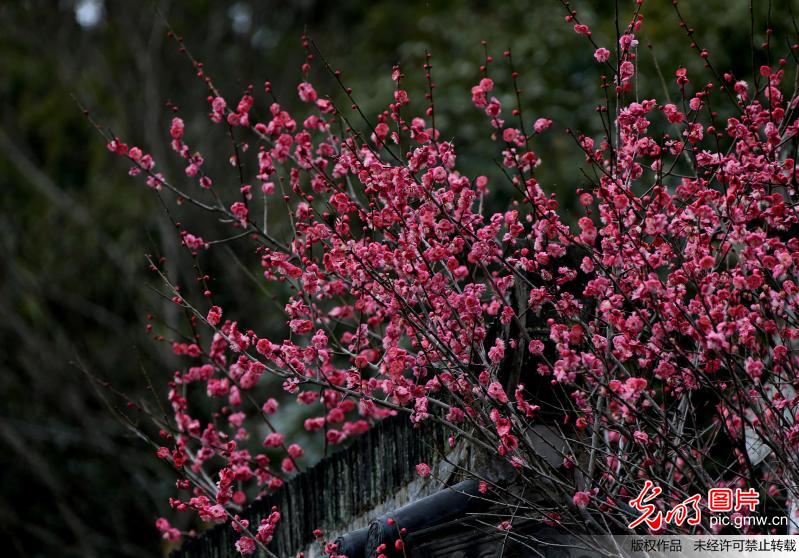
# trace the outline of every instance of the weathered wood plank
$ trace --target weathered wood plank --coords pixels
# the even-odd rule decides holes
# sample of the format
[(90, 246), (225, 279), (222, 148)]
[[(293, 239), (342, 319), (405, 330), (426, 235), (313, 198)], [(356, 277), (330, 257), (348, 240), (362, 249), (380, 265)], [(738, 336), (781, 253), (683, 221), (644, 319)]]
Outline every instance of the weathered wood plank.
[[(405, 414), (384, 420), (344, 449), (336, 452), (307, 471), (288, 480), (283, 487), (267, 497), (255, 502), (240, 514), (254, 528), (270, 513), (272, 506), (277, 506), (283, 516), (269, 549), (282, 558), (293, 556), (314, 541), (313, 530), (319, 528), (327, 532), (339, 529), (352, 519), (375, 507), (415, 478), (415, 465), (421, 462), (435, 462), (444, 451), (447, 435), (442, 426), (430, 422), (414, 428)], [(239, 556), (234, 548), (235, 534), (227, 524), (209, 529), (197, 538), (186, 542), (181, 549), (172, 553), (171, 558), (233, 558)]]

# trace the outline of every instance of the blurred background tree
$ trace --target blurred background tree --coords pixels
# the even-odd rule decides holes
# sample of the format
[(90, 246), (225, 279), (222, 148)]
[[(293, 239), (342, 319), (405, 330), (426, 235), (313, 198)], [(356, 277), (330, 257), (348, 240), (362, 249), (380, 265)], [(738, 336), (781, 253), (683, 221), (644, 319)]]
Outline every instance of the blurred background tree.
[[(229, 141), (207, 122), (206, 91), (165, 33), (165, 17), (231, 100), (252, 83), (259, 92), (265, 79), (272, 80), (277, 100), (290, 108), (297, 104), (295, 89), (304, 55), (299, 38), (306, 29), (371, 117), (392, 98), (391, 66), (400, 63), (417, 108), (424, 106), (424, 49), (433, 51), (437, 126), (458, 145), (461, 168), (472, 175), (485, 174), (500, 184), (496, 152), (481, 114), (471, 106), (469, 89), (478, 79), (485, 38), (495, 59), (489, 70), (507, 107), (514, 104), (504, 49), (512, 48), (527, 126), (539, 117), (552, 118), (556, 125), (535, 144), (543, 162), (538, 175), (545, 188), (557, 193), (566, 212), (574, 205), (582, 161), (565, 127), (596, 133), (599, 72), (589, 45), (563, 22), (564, 9), (556, 0), (374, 2), (369, 0), (279, 2), (275, 0), (126, 2), (119, 0), (22, 0), (0, 4), (0, 292), (0, 525), (12, 554), (22, 556), (142, 556), (168, 553), (153, 527), (173, 487), (170, 473), (145, 444), (131, 436), (102, 404), (78, 366), (84, 366), (134, 398), (148, 398), (145, 370), (160, 397), (175, 365), (167, 348), (152, 342), (145, 332), (148, 313), (158, 316), (163, 328), (178, 327), (180, 315), (151, 288), (144, 253), (166, 258), (175, 277), (192, 288), (193, 276), (181, 276), (177, 234), (152, 192), (127, 176), (73, 101), (73, 95), (116, 134), (151, 151), (167, 176), (183, 175), (169, 151), (167, 100), (181, 107), (190, 143), (206, 154), (211, 175), (235, 181), (226, 164)], [(673, 95), (673, 69), (684, 64), (699, 81), (710, 78), (691, 49), (668, 2), (652, 2), (640, 37), (641, 97), (665, 98), (655, 61)], [(752, 76), (749, 3), (706, 0), (681, 6), (718, 69), (734, 69), (739, 78)], [(260, 332), (280, 331), (269, 294), (260, 291), (244, 268), (257, 269), (257, 257), (221, 250), (207, 263), (217, 280), (226, 310), (243, 314)], [(574, 3), (599, 44), (612, 49), (615, 38), (614, 3), (594, 0)], [(318, 88), (347, 107), (333, 81), (317, 66), (311, 75)], [(774, 2), (775, 25), (790, 27), (787, 2)], [(760, 44), (769, 6), (760, 1), (754, 10)], [(511, 197), (510, 189), (494, 186), (493, 209), (503, 208)], [(633, 13), (634, 1), (619, 1), (623, 14)], [(191, 214), (178, 216), (191, 231)]]

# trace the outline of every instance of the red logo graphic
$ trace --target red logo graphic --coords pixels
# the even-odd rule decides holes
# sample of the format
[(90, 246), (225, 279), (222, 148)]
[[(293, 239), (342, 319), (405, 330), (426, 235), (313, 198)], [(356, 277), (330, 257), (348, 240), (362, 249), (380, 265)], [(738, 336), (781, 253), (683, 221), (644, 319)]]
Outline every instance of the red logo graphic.
[[(694, 526), (700, 524), (702, 512), (699, 503), (702, 497), (696, 493), (664, 513), (652, 502), (662, 494), (662, 489), (647, 479), (642, 490), (636, 498), (628, 502), (636, 510), (642, 514), (627, 526), (632, 529), (645, 523), (651, 531), (659, 531), (666, 524), (672, 524), (680, 527), (684, 525)], [(713, 512), (725, 512), (747, 510), (753, 513), (759, 504), (759, 493), (752, 488), (745, 490), (738, 488), (713, 488), (708, 491), (707, 504), (708, 509)]]

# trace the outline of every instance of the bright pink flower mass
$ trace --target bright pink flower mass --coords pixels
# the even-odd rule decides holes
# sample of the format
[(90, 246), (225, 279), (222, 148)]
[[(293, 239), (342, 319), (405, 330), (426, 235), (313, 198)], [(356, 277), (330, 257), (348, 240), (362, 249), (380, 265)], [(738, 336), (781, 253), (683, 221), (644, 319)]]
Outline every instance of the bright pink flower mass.
[[(423, 116), (411, 116), (411, 98), (395, 69), (396, 93), (365, 135), (338, 124), (343, 117), (358, 118), (316, 91), (308, 80), (310, 57), (297, 92), (307, 109), (298, 116), (251, 88), (238, 100), (226, 98), (206, 75), (211, 120), (236, 132), (237, 150), (226, 154), (235, 166), (247, 161), (240, 185), (208, 177), (180, 118), (171, 121), (172, 147), (186, 163), (186, 177), (158, 176), (148, 156), (112, 137), (108, 148), (125, 157), (150, 185), (228, 221), (233, 233), (258, 253), (263, 284), (291, 286), (284, 301), (285, 336), (267, 338), (258, 333), (259, 317), (226, 311), (208, 286), (199, 298), (181, 290), (161, 271), (175, 301), (203, 334), (190, 343), (175, 339), (174, 351), (182, 363), (168, 394), (174, 421), (158, 452), (186, 481), (171, 506), (178, 511), (195, 510), (205, 521), (230, 521), (234, 508), (280, 486), (287, 475), (303, 468), (304, 450), (266, 418), (299, 405), (313, 414), (303, 425), (331, 445), (343, 444), (390, 414), (405, 413), (412, 422), (436, 421), (453, 428), (452, 447), (468, 443), (519, 470), (520, 482), (538, 486), (542, 474), (552, 479), (552, 497), (563, 506), (557, 517), (530, 511), (531, 518), (552, 523), (599, 512), (627, 523), (623, 504), (637, 493), (644, 479), (670, 479), (676, 495), (692, 494), (724, 482), (767, 488), (781, 507), (797, 474), (796, 342), (799, 337), (796, 144), (799, 126), (791, 84), (783, 88), (784, 59), (763, 68), (755, 85), (730, 74), (692, 74), (681, 68), (670, 85), (672, 100), (636, 97), (638, 10), (612, 52), (570, 11), (568, 20), (587, 43), (586, 63), (594, 57), (607, 75), (598, 117), (607, 133), (570, 132), (589, 172), (564, 178), (578, 186), (579, 214), (559, 211), (560, 204), (536, 178), (535, 134), (563, 134), (563, 123), (528, 119), (486, 75), (476, 76), (471, 101), (486, 116), (508, 184), (461, 172), (454, 142), (435, 127), (431, 102)], [(548, 420), (572, 440), (556, 465), (543, 462), (527, 430)], [(237, 549), (247, 555), (271, 539), (280, 514), (255, 530), (241, 526)], [(516, 196), (505, 210), (484, 213), (487, 187), (512, 189)], [(745, 435), (767, 441), (769, 467), (756, 469), (746, 451)], [(260, 217), (265, 203), (271, 212), (288, 207), (289, 234), (280, 234)], [(207, 397), (224, 420), (212, 420), (191, 406), (188, 394)], [(215, 246), (193, 235), (184, 242), (200, 259)], [(167, 539), (176, 535), (165, 519), (159, 526)], [(521, 361), (521, 380), (508, 368)], [(419, 464), (419, 475), (430, 475), (430, 466)], [(193, 483), (201, 473), (213, 482)]]

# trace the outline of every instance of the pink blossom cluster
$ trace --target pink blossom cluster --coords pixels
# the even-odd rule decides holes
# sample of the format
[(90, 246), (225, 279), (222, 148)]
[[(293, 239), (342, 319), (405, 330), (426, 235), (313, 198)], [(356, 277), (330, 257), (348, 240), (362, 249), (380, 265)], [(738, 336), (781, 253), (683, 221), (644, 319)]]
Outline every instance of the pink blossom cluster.
[[(593, 178), (576, 193), (581, 214), (566, 216), (535, 176), (541, 161), (531, 142), (554, 124), (546, 118), (526, 119), (519, 106), (506, 110), (486, 73), (471, 90), (472, 103), (486, 115), (508, 182), (518, 196), (505, 210), (489, 214), (481, 209), (490, 179), (460, 171), (455, 147), (434, 125), (432, 97), (424, 116), (406, 116), (411, 98), (395, 69), (396, 93), (367, 136), (337, 125), (345, 116), (306, 79), (296, 90), (308, 113), (297, 117), (277, 103), (258, 100), (250, 87), (237, 103), (225, 99), (207, 77), (211, 120), (242, 137), (230, 159), (237, 166), (245, 156), (257, 170), (237, 187), (221, 187), (201, 173), (203, 157), (186, 147), (184, 122), (175, 116), (170, 131), (174, 150), (188, 163), (186, 175), (199, 181), (183, 188), (154, 173), (152, 158), (114, 138), (108, 149), (127, 158), (150, 185), (169, 189), (198, 208), (220, 213), (255, 242), (263, 282), (292, 286), (283, 304), (285, 336), (259, 336), (257, 316), (231, 316), (211, 300), (189, 301), (175, 290), (175, 299), (208, 334), (191, 342), (174, 339), (173, 351), (185, 364), (172, 378), (168, 398), (174, 418), (159, 454), (191, 482), (190, 492), (170, 502), (177, 511), (194, 510), (204, 522), (225, 522), (240, 508), (303, 468), (304, 447), (273, 427), (272, 415), (298, 404), (312, 414), (302, 425), (332, 446), (343, 444), (390, 414), (405, 413), (412, 422), (435, 421), (452, 428), (451, 447), (468, 443), (513, 466), (526, 483), (548, 473), (564, 511), (537, 517), (551, 525), (594, 511), (618, 518), (644, 478), (668, 479), (676, 496), (724, 482), (763, 485), (773, 498), (788, 497), (799, 441), (796, 343), (799, 338), (796, 144), (799, 127), (795, 98), (783, 91), (784, 61), (758, 69), (763, 80), (757, 88), (727, 73), (708, 83), (680, 68), (673, 76), (678, 103), (632, 97), (638, 38), (643, 19), (639, 6), (615, 46), (614, 77), (603, 85), (616, 91), (599, 110), (608, 134), (571, 133)], [(529, 432), (545, 410), (569, 441), (558, 465), (545, 464)], [(240, 519), (231, 523), (242, 535), (235, 547), (245, 555), (270, 542), (280, 514), (253, 530)], [(263, 204), (289, 207), (290, 236), (274, 237), (248, 184), (263, 192)], [(756, 472), (746, 448), (747, 432), (768, 445), (770, 468)], [(203, 418), (190, 407), (188, 393), (204, 394), (218, 410), (215, 421)], [(190, 251), (211, 249), (208, 241), (184, 231), (182, 241)], [(575, 31), (593, 43), (595, 35), (570, 12)], [(611, 60), (611, 50), (596, 45), (592, 56), (603, 65)], [(543, 398), (524, 387), (535, 382), (550, 390)], [(508, 373), (514, 362), (522, 362), (521, 380)], [(276, 378), (283, 396), (263, 387)], [(726, 100), (729, 116), (722, 117), (714, 108)], [(430, 476), (430, 465), (418, 464), (418, 475)], [(175, 535), (166, 522), (159, 527), (168, 539)], [(726, 448), (732, 458), (719, 459), (718, 448)]]

